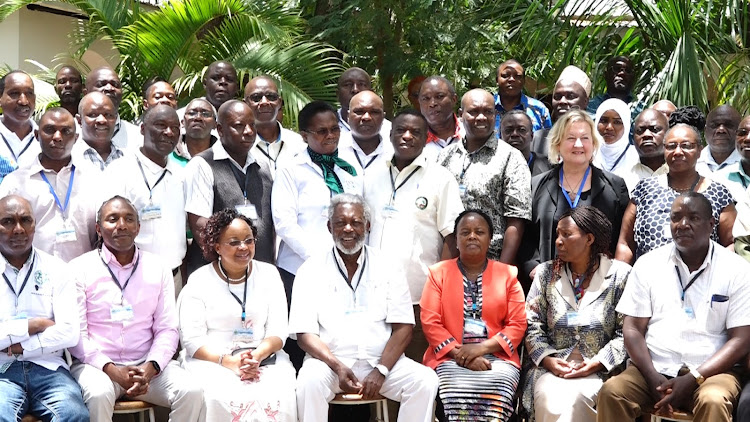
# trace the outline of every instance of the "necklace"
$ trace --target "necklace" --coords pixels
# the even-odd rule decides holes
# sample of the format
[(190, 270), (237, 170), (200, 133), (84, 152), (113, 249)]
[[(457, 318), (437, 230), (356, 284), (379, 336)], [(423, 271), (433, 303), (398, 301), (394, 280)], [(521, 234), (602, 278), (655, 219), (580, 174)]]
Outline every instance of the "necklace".
[(221, 258), (219, 255), (218, 263), (218, 267), (221, 274), (227, 281), (232, 282), (239, 282), (246, 279), (247, 277), (247, 270), (245, 273), (242, 277), (235, 279), (228, 277), (228, 276), (225, 272), (221, 263)]
[(568, 177), (564, 175), (563, 178), (563, 184), (567, 186), (567, 190), (570, 194), (575, 193), (580, 185), (583, 181), (584, 176), (585, 178), (585, 172), (584, 174), (581, 178), (578, 183), (575, 184), (576, 188), (572, 187), (569, 182)]
[(682, 193), (690, 191), (694, 191), (699, 182), (700, 182), (701, 178), (700, 174), (697, 174), (697, 176), (695, 180), (689, 188), (680, 189), (676, 188), (672, 185), (672, 179), (669, 173), (667, 175), (668, 183), (669, 187), (673, 190), (679, 193)]

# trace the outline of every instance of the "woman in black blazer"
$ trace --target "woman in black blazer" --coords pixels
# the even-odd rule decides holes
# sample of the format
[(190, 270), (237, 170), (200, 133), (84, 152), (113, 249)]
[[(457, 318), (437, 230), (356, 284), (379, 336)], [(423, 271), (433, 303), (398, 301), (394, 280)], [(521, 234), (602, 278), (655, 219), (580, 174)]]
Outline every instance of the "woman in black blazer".
[(556, 252), (557, 224), (560, 216), (569, 209), (582, 205), (590, 205), (602, 211), (612, 223), (612, 231), (610, 253), (614, 254), (624, 212), (629, 202), (628, 192), (624, 179), (600, 169), (591, 164), (594, 152), (598, 150), (598, 141), (594, 134), (595, 127), (593, 121), (584, 111), (572, 110), (563, 115), (555, 124), (550, 132), (549, 160), (555, 164), (551, 170), (532, 178), (532, 222), (527, 225), (519, 257), (522, 268), (519, 277), (523, 276), (522, 283), (527, 291), (533, 276), (533, 271), (538, 264), (555, 258)]

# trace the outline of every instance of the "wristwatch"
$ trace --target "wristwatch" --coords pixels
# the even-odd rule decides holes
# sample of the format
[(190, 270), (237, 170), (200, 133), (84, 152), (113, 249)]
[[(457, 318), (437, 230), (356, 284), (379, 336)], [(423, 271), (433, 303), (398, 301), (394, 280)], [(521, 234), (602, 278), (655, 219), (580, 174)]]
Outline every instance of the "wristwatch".
[(161, 369), (159, 365), (156, 361), (150, 361), (150, 362), (158, 374), (161, 372)]
[(387, 377), (389, 373), (389, 369), (385, 366), (381, 364), (379, 364), (374, 367), (385, 377)]
[(691, 375), (694, 376), (696, 381), (699, 386), (705, 381), (705, 377), (698, 372), (697, 369), (691, 369), (690, 372)]

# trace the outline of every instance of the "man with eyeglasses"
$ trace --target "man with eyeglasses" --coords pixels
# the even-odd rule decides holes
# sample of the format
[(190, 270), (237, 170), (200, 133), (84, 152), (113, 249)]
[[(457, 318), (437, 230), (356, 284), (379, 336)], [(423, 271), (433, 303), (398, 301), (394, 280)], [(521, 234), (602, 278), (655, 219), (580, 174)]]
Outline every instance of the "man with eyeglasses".
[(342, 133), (340, 140), (340, 150), (345, 150), (353, 155), (355, 160), (352, 164), (358, 172), (364, 175), (368, 169), (382, 166), (393, 153), (393, 148), (388, 137), (383, 137), (382, 128), (385, 116), (382, 99), (372, 91), (362, 91), (351, 98), (348, 121), (351, 131)]
[(179, 272), (187, 247), (185, 231), (186, 224), (185, 203), (185, 183), (182, 167), (168, 158), (179, 139), (180, 124), (175, 109), (162, 103), (148, 108), (144, 114), (141, 128), (144, 138), (143, 146), (109, 166), (102, 176), (101, 198), (105, 199), (117, 195), (127, 198), (138, 210), (141, 223), (141, 227), (135, 242), (140, 249), (160, 256), (164, 264), (171, 269), (175, 282), (175, 294), (178, 295), (183, 285), (183, 279)]
[(184, 167), (192, 157), (210, 148), (216, 141), (219, 138), (213, 134), (216, 128), (217, 121), (216, 110), (205, 98), (197, 98), (190, 101), (185, 108), (184, 116), (181, 122), (182, 126), (182, 131), (181, 138), (171, 155), (170, 159), (175, 161)]
[(21, 165), (30, 163), (39, 152), (39, 144), (36, 140), (34, 133), (38, 127), (32, 118), (34, 112), (36, 95), (33, 81), (29, 75), (19, 70), (15, 70), (8, 73), (0, 79), (0, 107), (3, 112), (0, 116), (0, 137), (3, 141), (0, 145), (0, 180)]
[(233, 208), (252, 220), (258, 227), (255, 260), (275, 264), (275, 234), (271, 212), (271, 189), (273, 182), (271, 169), (265, 161), (256, 160), (251, 150), (256, 140), (255, 119), (249, 105), (239, 100), (229, 100), (222, 105), (218, 113), (218, 131), (220, 135), (220, 142), (214, 143), (212, 147), (192, 158), (185, 168), (186, 180), (186, 200), (185, 209), (194, 240), (188, 248), (187, 265), (188, 275), (197, 268), (207, 263), (200, 250), (199, 243), (203, 241), (201, 234), (209, 217), (218, 211), (228, 208)]
[(257, 161), (265, 161), (272, 170), (272, 175), (275, 175), (277, 169), (288, 164), (294, 156), (305, 149), (305, 145), (300, 135), (283, 127), (278, 118), (283, 105), (283, 101), (280, 96), (275, 81), (267, 76), (259, 76), (250, 80), (245, 87), (245, 103), (249, 105), (254, 115), (257, 135), (255, 145), (251, 151)]
[(714, 172), (741, 161), (742, 156), (735, 146), (736, 133), (742, 117), (736, 109), (729, 105), (724, 104), (714, 108), (708, 115), (706, 119), (705, 134), (705, 139), (708, 146), (701, 151), (696, 167), (699, 172), (705, 176), (709, 176)]
[(741, 155), (741, 160), (722, 169), (716, 172), (717, 179), (723, 182), (732, 191), (733, 195), (738, 202), (744, 202), (750, 199), (750, 195), (748, 195), (748, 188), (750, 188), (750, 116), (747, 116), (739, 123), (735, 139), (736, 151)]
[(0, 198), (10, 194), (17, 194), (28, 200), (31, 205), (36, 225), (34, 240), (35, 247), (66, 262), (94, 249), (96, 240), (95, 221), (96, 206), (93, 193), (97, 187), (97, 171), (86, 165), (82, 165), (71, 158), (71, 152), (76, 139), (76, 130), (73, 117), (68, 111), (62, 108), (53, 108), (46, 111), (41, 117), (36, 135), (39, 140), (41, 151), (29, 166), (23, 167), (7, 176), (0, 185)]
[[(351, 132), (351, 125), (349, 121), (349, 112), (351, 100), (355, 95), (363, 91), (372, 91), (372, 86), (371, 77), (366, 71), (358, 67), (353, 67), (348, 69), (339, 77), (337, 85), (337, 96), (340, 106), (337, 112), (338, 122), (341, 129), (342, 133)], [(385, 139), (389, 137), (391, 126), (390, 120), (384, 119), (381, 128), (381, 136)]]
[(638, 182), (647, 177), (657, 176), (668, 173), (669, 168), (665, 161), (664, 150), (664, 138), (669, 126), (666, 116), (657, 110), (649, 108), (640, 113), (633, 124), (633, 135), (635, 148), (639, 155), (640, 160), (629, 169), (625, 169), (617, 174), (625, 180), (629, 192), (632, 192)]
[(203, 394), (199, 381), (195, 381), (172, 357), (176, 351), (179, 338), (177, 313), (175, 307), (172, 273), (160, 256), (142, 250), (134, 243), (140, 229), (139, 214), (131, 202), (121, 196), (115, 196), (102, 204), (97, 213), (96, 229), (102, 240), (101, 248), (82, 255), (70, 263), (78, 294), (78, 312), (81, 317), (79, 343), (69, 350), (75, 359), (71, 372), (80, 386), (92, 420), (98, 422), (111, 421), (116, 400), (122, 397), (143, 401), (170, 408), (170, 421), (199, 421), (204, 404)]

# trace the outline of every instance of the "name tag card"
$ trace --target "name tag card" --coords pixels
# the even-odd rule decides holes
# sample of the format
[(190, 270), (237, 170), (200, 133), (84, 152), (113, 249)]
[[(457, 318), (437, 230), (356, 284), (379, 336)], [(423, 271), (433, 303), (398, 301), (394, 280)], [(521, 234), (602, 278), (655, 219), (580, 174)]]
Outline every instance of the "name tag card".
[(72, 224), (67, 221), (64, 221), (63, 225), (56, 233), (56, 238), (55, 236), (56, 243), (74, 242), (77, 238), (75, 230), (72, 225)]
[(567, 321), (567, 325), (570, 327), (587, 325), (588, 321), (584, 318), (582, 314), (576, 311), (570, 311), (566, 313)]
[(256, 220), (259, 218), (256, 207), (251, 203), (248, 202), (241, 205), (236, 205), (236, 209), (239, 213), (252, 220)]
[(134, 313), (132, 305), (127, 304), (125, 305), (113, 305), (110, 311), (111, 319), (116, 322), (120, 322), (131, 321), (134, 317)]
[(478, 319), (470, 318), (466, 318), (464, 326), (464, 332), (476, 336), (481, 336), (486, 335), (486, 324), (482, 320)]
[(397, 217), (399, 212), (396, 206), (394, 205), (386, 205), (383, 209), (383, 217), (387, 219), (391, 218), (395, 218)]
[(253, 342), (254, 338), (254, 332), (252, 328), (241, 328), (239, 329), (235, 329), (233, 333), (232, 342), (236, 344), (237, 343), (249, 343)]
[(141, 210), (141, 220), (145, 221), (162, 218), (162, 214), (161, 207), (158, 205), (150, 204), (146, 206)]

